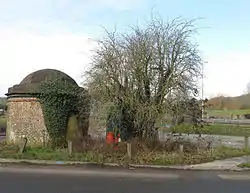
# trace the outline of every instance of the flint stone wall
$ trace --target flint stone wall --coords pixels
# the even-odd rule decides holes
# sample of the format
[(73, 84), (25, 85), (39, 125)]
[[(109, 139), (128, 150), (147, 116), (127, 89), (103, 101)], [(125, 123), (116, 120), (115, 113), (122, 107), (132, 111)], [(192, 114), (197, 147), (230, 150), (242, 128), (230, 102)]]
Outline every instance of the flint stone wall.
[(26, 97), (24, 98), (21, 97), (17, 98), (9, 98), (7, 102), (8, 111), (7, 114), (7, 122), (6, 143), (15, 143), (23, 137), (26, 137), (28, 140), (27, 145), (40, 145), (49, 142), (49, 136), (45, 125), (44, 118), (41, 106), (37, 98), (31, 97)]

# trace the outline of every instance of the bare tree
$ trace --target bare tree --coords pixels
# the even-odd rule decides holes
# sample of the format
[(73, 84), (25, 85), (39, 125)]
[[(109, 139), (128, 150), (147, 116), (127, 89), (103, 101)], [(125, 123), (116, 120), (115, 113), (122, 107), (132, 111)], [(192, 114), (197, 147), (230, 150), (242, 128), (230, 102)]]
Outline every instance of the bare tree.
[(165, 22), (155, 18), (152, 19), (145, 27), (134, 26), (128, 33), (107, 32), (105, 37), (99, 41), (99, 46), (92, 59), (92, 68), (88, 73), (88, 81), (89, 91), (94, 99), (103, 103), (110, 103), (117, 107), (115, 113), (120, 112), (121, 121), (120, 127), (128, 133), (129, 137), (144, 137), (149, 138), (152, 134), (153, 129), (157, 119), (169, 110), (168, 106), (174, 99), (178, 98), (180, 93), (185, 93), (185, 95), (191, 96), (197, 92), (197, 81), (201, 71), (201, 66), (202, 60), (197, 45), (192, 37), (196, 31), (194, 24), (194, 20), (188, 21), (180, 19), (175, 19), (169, 22)]

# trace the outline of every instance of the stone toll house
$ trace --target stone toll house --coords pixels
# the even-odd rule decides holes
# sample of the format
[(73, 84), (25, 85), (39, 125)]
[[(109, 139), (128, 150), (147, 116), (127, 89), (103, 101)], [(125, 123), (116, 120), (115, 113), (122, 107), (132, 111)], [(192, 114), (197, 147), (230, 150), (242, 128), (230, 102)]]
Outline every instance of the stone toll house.
[(57, 79), (71, 83), (77, 85), (77, 84), (71, 77), (64, 73), (60, 71), (52, 69), (43, 69), (30, 74), (21, 81), (20, 84), (14, 86), (8, 89), (7, 98), (7, 120), (6, 143), (15, 143), (23, 137), (27, 137), (29, 145), (37, 145), (47, 143), (49, 140), (49, 136), (45, 124), (42, 108), (37, 97), (41, 84), (49, 80)]

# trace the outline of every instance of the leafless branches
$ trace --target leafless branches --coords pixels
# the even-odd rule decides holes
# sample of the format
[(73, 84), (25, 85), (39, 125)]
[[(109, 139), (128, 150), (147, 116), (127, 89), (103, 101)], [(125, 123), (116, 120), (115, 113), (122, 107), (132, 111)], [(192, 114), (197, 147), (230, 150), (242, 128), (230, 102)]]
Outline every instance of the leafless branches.
[(197, 29), (194, 26), (194, 20), (189, 21), (178, 19), (168, 22), (153, 18), (145, 27), (134, 26), (129, 33), (124, 33), (120, 34), (116, 32), (113, 33), (107, 32), (105, 37), (99, 43), (99, 48), (95, 51), (95, 55), (92, 59), (92, 69), (88, 74), (89, 78), (88, 80), (90, 92), (97, 100), (105, 102), (111, 102), (114, 104), (122, 104), (129, 113), (133, 113), (133, 125), (133, 129), (146, 131), (151, 129), (158, 117), (166, 111), (165, 105), (169, 98), (175, 98), (179, 96), (178, 93), (184, 93), (189, 95), (197, 92), (197, 79), (200, 74), (202, 60), (199, 53), (198, 47), (192, 38)]

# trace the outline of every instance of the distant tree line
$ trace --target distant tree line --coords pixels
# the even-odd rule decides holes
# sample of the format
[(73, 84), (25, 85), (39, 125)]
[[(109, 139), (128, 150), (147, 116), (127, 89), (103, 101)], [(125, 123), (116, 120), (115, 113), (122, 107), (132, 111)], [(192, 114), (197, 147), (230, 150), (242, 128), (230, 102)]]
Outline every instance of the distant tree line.
[(242, 110), (246, 109), (250, 109), (250, 102), (249, 104), (250, 98), (250, 94), (246, 94), (241, 96), (235, 97), (227, 97), (221, 96), (213, 98), (208, 101), (208, 105), (209, 104), (211, 109), (223, 110), (224, 109), (233, 110), (237, 110), (241, 109)]

